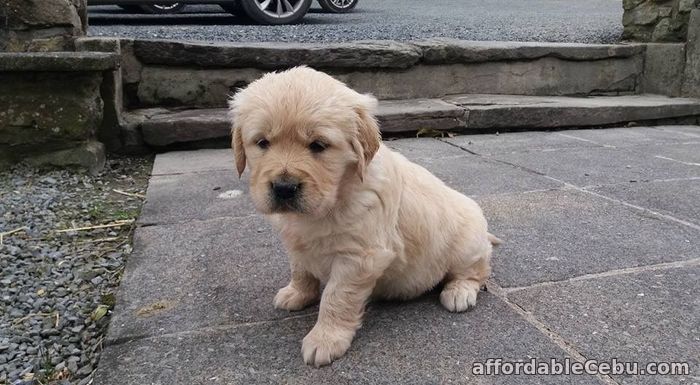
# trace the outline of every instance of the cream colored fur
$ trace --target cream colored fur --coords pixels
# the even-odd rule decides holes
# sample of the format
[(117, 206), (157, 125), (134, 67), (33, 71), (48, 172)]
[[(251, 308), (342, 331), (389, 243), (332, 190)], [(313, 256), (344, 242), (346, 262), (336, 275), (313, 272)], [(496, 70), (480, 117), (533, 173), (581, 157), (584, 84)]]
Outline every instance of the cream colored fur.
[[(251, 195), (255, 205), (279, 230), (290, 259), (292, 281), (274, 297), (274, 307), (292, 311), (301, 309), (320, 300), (319, 316), (316, 324), (303, 341), (302, 351), (304, 362), (317, 366), (328, 364), (345, 353), (361, 323), (365, 305), (370, 298), (407, 299), (418, 296), (445, 281), (439, 300), (448, 311), (461, 312), (475, 305), (478, 292), (489, 276), (492, 245), (501, 241), (487, 232), (487, 223), (480, 208), (473, 200), (450, 188), (426, 170), (381, 144), (378, 126), (373, 117), (376, 101), (373, 97), (357, 93), (326, 74), (304, 67), (298, 67), (284, 72), (268, 74), (237, 94), (230, 102), (233, 122), (233, 147), (239, 175), (249, 166)], [(270, 183), (282, 175), (298, 178), (302, 184), (300, 210), (275, 212), (271, 202)], [(328, 145), (324, 152), (314, 153), (307, 146), (317, 139)], [(256, 144), (263, 138), (270, 144), (264, 150)]]

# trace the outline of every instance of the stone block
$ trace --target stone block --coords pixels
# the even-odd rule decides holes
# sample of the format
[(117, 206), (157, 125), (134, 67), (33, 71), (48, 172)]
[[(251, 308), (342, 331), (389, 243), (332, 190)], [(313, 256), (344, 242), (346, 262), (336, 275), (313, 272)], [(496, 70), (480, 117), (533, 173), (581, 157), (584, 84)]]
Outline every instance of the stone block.
[(684, 80), (683, 87), (683, 93), (685, 96), (700, 97), (700, 9), (693, 9), (690, 14), (690, 19), (689, 23), (687, 49)]
[(383, 101), (379, 105), (377, 114), (381, 129), (383, 133), (428, 130), (446, 130), (462, 128), (465, 126), (465, 110), (462, 108), (438, 99), (408, 99), (410, 100), (392, 101)]
[(25, 73), (17, 72), (0, 72), (0, 105), (4, 106), (0, 114), (0, 146), (9, 146), (10, 157), (15, 158), (72, 147), (75, 143), (92, 139), (102, 120), (103, 100), (99, 97), (102, 78), (102, 72), (84, 72), (80, 73), (46, 72)]
[(94, 175), (98, 173), (103, 169), (106, 159), (105, 148), (102, 143), (95, 141), (86, 141), (88, 142), (78, 144), (77, 146), (61, 150), (36, 155), (25, 158), (24, 161), (34, 166), (49, 165), (61, 167), (79, 167), (84, 169)]
[(3, 27), (0, 31), (0, 51), (18, 52), (25, 51), (43, 51), (72, 49), (72, 37), (83, 35), (85, 31), (86, 18), (82, 17), (85, 11), (85, 0), (4, 0), (3, 5)]
[[(461, 64), (417, 65), (405, 70), (382, 71), (358, 69), (351, 71), (329, 72), (334, 76), (359, 92), (370, 93), (380, 99), (403, 99), (434, 98), (455, 94), (486, 93), (525, 95), (580, 95), (608, 93), (634, 93), (643, 68), (643, 56), (636, 56), (586, 61), (566, 60), (553, 57), (545, 57), (533, 60), (498, 61)], [(239, 87), (244, 86), (263, 75), (266, 71), (254, 68), (236, 69), (198, 69), (145, 66), (141, 73), (141, 80), (138, 86), (138, 98), (141, 106), (172, 106), (225, 107), (228, 98)]]
[(200, 140), (223, 138), (230, 137), (232, 125), (226, 109), (196, 109), (153, 116), (142, 123), (141, 128), (143, 135), (144, 142), (152, 146), (163, 146), (181, 142), (188, 142)]
[(678, 75), (684, 72), (686, 59), (685, 44), (665, 44), (651, 43), (646, 46), (645, 57), (644, 72), (641, 81), (641, 91), (645, 93), (658, 94), (677, 97), (681, 95), (681, 89), (683, 78)]

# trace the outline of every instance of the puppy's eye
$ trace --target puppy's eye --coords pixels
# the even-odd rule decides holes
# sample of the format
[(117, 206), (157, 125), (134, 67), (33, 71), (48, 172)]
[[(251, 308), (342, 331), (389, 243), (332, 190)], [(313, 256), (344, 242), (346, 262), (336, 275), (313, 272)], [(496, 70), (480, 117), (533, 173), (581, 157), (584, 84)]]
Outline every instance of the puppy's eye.
[(256, 143), (260, 149), (266, 149), (269, 147), (269, 143), (270, 144), (268, 140), (263, 138), (263, 139), (258, 140)]
[(328, 146), (324, 143), (320, 141), (316, 141), (312, 142), (309, 146), (310, 151), (314, 153), (320, 153), (324, 151)]

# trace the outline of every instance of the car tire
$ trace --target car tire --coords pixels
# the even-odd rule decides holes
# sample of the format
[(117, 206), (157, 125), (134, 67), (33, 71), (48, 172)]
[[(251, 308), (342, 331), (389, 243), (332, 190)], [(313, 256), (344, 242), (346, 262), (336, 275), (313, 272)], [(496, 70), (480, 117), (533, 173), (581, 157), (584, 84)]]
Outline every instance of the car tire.
[(327, 12), (334, 13), (344, 13), (351, 12), (356, 6), (359, 0), (318, 0), (319, 5)]
[(219, 2), (219, 6), (225, 11), (234, 15), (243, 17), (247, 17), (247, 15), (240, 3), (240, 1), (230, 1), (232, 2), (220, 3)]
[(117, 5), (125, 11), (131, 13), (143, 13), (143, 9), (138, 5)]
[(140, 5), (140, 7), (144, 12), (152, 14), (173, 14), (178, 13), (182, 11), (186, 4), (182, 3), (162, 3), (160, 4), (148, 4)]
[[(246, 14), (255, 21), (261, 24), (271, 25), (292, 24), (299, 22), (305, 15), (310, 7), (312, 0), (238, 0)], [(281, 14), (278, 10), (282, 10)]]

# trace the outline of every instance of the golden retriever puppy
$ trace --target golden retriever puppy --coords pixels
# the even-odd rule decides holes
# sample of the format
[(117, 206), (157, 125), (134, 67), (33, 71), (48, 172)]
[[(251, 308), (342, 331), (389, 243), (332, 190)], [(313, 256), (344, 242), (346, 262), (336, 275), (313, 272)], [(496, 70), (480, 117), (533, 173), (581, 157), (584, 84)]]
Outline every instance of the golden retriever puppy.
[(418, 296), (445, 281), (439, 300), (448, 311), (461, 312), (475, 305), (479, 290), (489, 276), (492, 247), (499, 240), (487, 232), (487, 223), (478, 205), (471, 199), (450, 188), (426, 170), (384, 146), (373, 113), (378, 103), (374, 97), (357, 93), (329, 75), (302, 66), (284, 72), (267, 74), (235, 95), (230, 102), (235, 162), (240, 177), (247, 165), (250, 171), (250, 193), (256, 209), (267, 216), (280, 233), (290, 260), (291, 280), (274, 298), (274, 307), (295, 311), (321, 300), (317, 323), (303, 340), (302, 353), (305, 363), (317, 366), (328, 364), (345, 353), (361, 323), (365, 305), (371, 298), (408, 299)]

